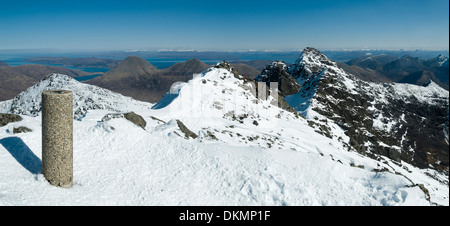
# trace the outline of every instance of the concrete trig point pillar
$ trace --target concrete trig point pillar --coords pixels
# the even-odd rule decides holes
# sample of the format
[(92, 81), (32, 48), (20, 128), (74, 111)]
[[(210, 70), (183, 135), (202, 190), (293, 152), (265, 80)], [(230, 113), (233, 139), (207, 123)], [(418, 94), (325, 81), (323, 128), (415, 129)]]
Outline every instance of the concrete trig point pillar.
[(53, 185), (67, 188), (73, 186), (73, 98), (72, 91), (62, 90), (49, 90), (42, 93), (42, 172), (45, 178)]

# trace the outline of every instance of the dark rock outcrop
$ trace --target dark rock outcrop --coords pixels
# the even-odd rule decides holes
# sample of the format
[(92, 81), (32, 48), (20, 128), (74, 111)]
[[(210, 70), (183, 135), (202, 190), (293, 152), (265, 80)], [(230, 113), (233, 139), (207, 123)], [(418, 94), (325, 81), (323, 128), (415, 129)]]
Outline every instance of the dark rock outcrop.
[(32, 131), (32, 130), (26, 127), (22, 126), (16, 128), (14, 128), (13, 131), (14, 134), (21, 133), (33, 132)]
[(275, 61), (270, 65), (266, 66), (266, 68), (254, 79), (259, 82), (265, 82), (270, 88), (271, 82), (275, 82), (280, 93), (283, 97), (286, 96), (298, 93), (301, 87), (295, 79), (290, 75), (286, 72), (287, 66), (283, 61)]
[(225, 69), (229, 71), (235, 75), (235, 76), (239, 76), (239, 72), (230, 64), (226, 61), (224, 59), (224, 61), (214, 66), (214, 68), (220, 68)]
[(22, 119), (22, 117), (18, 115), (14, 114), (10, 114), (0, 113), (0, 127), (2, 127), (8, 124), (8, 123), (21, 121)]
[(145, 130), (146, 122), (143, 117), (133, 112), (129, 112), (127, 113), (110, 113), (104, 116), (101, 121), (104, 122), (108, 121), (115, 118), (124, 118), (126, 119), (137, 126), (138, 126)]
[(185, 134), (185, 138), (188, 139), (189, 139), (189, 137), (194, 139), (198, 137), (195, 133), (188, 129), (180, 120), (176, 120), (178, 126), (182, 133), (183, 132)]

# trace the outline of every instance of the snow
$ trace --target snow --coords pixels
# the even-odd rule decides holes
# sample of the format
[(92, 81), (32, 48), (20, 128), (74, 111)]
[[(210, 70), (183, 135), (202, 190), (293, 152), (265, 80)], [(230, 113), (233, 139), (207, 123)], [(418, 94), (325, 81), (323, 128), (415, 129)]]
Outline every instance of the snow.
[[(38, 114), (22, 113), (23, 120), (0, 127), (0, 205), (255, 205), (434, 205), (449, 205), (448, 186), (426, 175), (433, 174), (438, 178), (444, 177), (432, 170), (421, 170), (403, 162), (401, 166), (394, 164), (388, 159), (378, 161), (347, 150), (339, 141), (322, 136), (309, 127), (306, 120), (271, 104), (272, 98), (265, 100), (257, 99), (251, 92), (251, 85), (237, 78), (225, 69), (211, 68), (188, 82), (178, 86), (168, 101), (163, 99), (164, 104), (154, 105), (129, 99), (111, 108), (94, 108), (87, 110), (81, 120), (74, 120), (74, 186), (68, 189), (51, 186), (40, 173), (41, 161), (41, 119)], [(117, 118), (104, 122), (100, 120), (108, 113), (131, 111), (143, 116), (148, 125), (143, 129), (129, 122), (124, 118)], [(180, 120), (189, 129), (199, 136), (194, 139), (185, 139), (175, 120)], [(70, 86), (79, 93), (87, 92), (87, 85), (70, 81)], [(13, 134), (13, 128), (21, 126), (29, 127), (33, 132)], [(426, 198), (426, 194), (415, 184), (423, 184), (430, 192), (430, 202)], [(102, 98), (115, 100), (125, 98), (112, 93)], [(4, 101), (0, 112), (6, 112), (11, 103)], [(36, 97), (37, 93), (32, 94), (25, 92), (22, 96)], [(384, 172), (374, 171), (383, 168), (390, 169)], [(79, 107), (86, 106), (86, 102), (80, 102)]]
[[(175, 137), (167, 136), (164, 131), (154, 130), (149, 126), (146, 131), (122, 119), (111, 120), (110, 126), (114, 127), (115, 131), (106, 131), (97, 123), (106, 112), (102, 111), (92, 111), (82, 122), (74, 120), (74, 186), (69, 189), (59, 188), (51, 186), (40, 173), (33, 173), (23, 167), (26, 163), (15, 160), (10, 152), (28, 148), (34, 155), (41, 156), (40, 132), (40, 119), (25, 116), (25, 121), (20, 122), (31, 127), (34, 132), (14, 135), (2, 132), (0, 151), (0, 205), (7, 205), (429, 205), (422, 192), (417, 187), (411, 188), (404, 187), (410, 182), (392, 173), (375, 173), (341, 164), (328, 157), (317, 154), (315, 149), (326, 151), (335, 147), (324, 145), (316, 145), (312, 142), (305, 142), (302, 151), (263, 149), (256, 147), (238, 146), (220, 142), (198, 142)], [(24, 143), (17, 142), (6, 150), (5, 143), (14, 138)], [(318, 138), (316, 135), (308, 138)]]
[(128, 109), (128, 111), (132, 111), (137, 108), (152, 108), (152, 104), (135, 100), (129, 97), (124, 96), (96, 86), (80, 83), (67, 75), (57, 74), (50, 74), (44, 78), (37, 84), (28, 88), (27, 90), (21, 93), (12, 100), (6, 102), (0, 105), (0, 111), (8, 111), (9, 113), (29, 115), (30, 116), (37, 116), (40, 114), (41, 94), (44, 90), (54, 89), (52, 90), (61, 89), (71, 90), (73, 94), (74, 118), (80, 120), (84, 117), (88, 110), (95, 109), (108, 109), (114, 111), (120, 111), (120, 109)]
[(421, 102), (429, 102), (430, 100), (434, 102), (438, 100), (447, 99), (447, 103), (449, 96), (449, 92), (441, 87), (437, 84), (431, 80), (430, 79), (430, 84), (429, 84), (425, 87), (421, 86), (408, 84), (404, 83), (393, 83), (391, 84), (394, 89), (394, 90), (397, 95), (393, 95), (396, 96), (405, 96), (409, 97), (412, 96)]

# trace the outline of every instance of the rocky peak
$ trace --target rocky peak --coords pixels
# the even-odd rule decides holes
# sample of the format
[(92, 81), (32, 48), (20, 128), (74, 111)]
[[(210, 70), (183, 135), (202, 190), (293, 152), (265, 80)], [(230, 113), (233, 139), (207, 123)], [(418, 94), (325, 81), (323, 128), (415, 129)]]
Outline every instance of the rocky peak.
[(343, 71), (339, 68), (335, 62), (331, 60), (325, 55), (315, 48), (308, 47), (304, 49), (304, 50), (300, 56), (295, 62), (294, 64), (290, 65), (287, 71), (290, 75), (296, 79), (299, 83), (301, 85), (307, 81), (307, 80), (311, 80), (320, 75), (323, 75), (324, 70), (331, 71), (334, 75), (338, 71), (343, 74)]
[[(448, 120), (448, 92), (432, 82), (425, 87), (408, 84), (384, 83), (372, 83), (363, 81), (337, 67), (335, 63), (317, 50), (312, 48), (306, 48), (295, 64), (289, 67), (288, 72), (299, 82), (302, 87), (298, 93), (285, 97), (287, 102), (309, 120), (310, 125), (326, 136), (333, 137), (348, 144), (350, 149), (375, 158), (380, 155), (385, 156), (399, 162), (404, 161), (422, 168), (434, 168), (448, 173), (448, 144), (445, 137), (445, 124)], [(415, 58), (405, 57), (398, 60), (406, 63), (415, 62)], [(419, 134), (428, 134), (425, 137)]]
[(284, 96), (290, 95), (298, 93), (301, 87), (298, 83), (292, 76), (288, 74), (286, 70), (287, 68), (286, 64), (282, 61), (276, 61), (266, 67), (255, 79), (256, 81), (261, 82), (265, 82), (267, 86), (271, 87), (270, 82), (274, 82), (278, 83), (278, 89), (283, 97)]
[(230, 64), (226, 61), (224, 60), (223, 62), (219, 63), (213, 67), (216, 68), (222, 68), (227, 70), (234, 74), (236, 76), (240, 75), (239, 74), (239, 72)]

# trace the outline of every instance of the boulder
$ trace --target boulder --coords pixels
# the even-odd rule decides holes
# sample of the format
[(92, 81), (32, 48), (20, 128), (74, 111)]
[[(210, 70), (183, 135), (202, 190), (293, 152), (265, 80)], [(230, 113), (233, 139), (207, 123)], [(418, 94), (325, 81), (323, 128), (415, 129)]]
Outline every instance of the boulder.
[(133, 112), (128, 112), (130, 113), (125, 113), (124, 116), (127, 120), (144, 129), (145, 129), (146, 123), (146, 122), (143, 118), (143, 117)]
[(130, 112), (126, 113), (111, 113), (107, 114), (103, 117), (101, 121), (104, 122), (108, 121), (115, 118), (124, 118), (136, 125), (144, 129), (145, 131), (146, 122), (143, 118), (143, 117), (133, 112)]
[(13, 131), (14, 134), (21, 133), (33, 132), (32, 131), (32, 130), (26, 127), (22, 126), (16, 128), (14, 128)]
[(185, 134), (185, 138), (188, 139), (190, 137), (194, 139), (198, 137), (195, 133), (188, 129), (180, 120), (176, 120), (177, 124), (181, 131)]
[(8, 123), (21, 121), (22, 119), (22, 117), (18, 115), (14, 114), (10, 114), (0, 113), (0, 127), (2, 127), (8, 124)]

